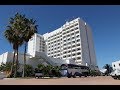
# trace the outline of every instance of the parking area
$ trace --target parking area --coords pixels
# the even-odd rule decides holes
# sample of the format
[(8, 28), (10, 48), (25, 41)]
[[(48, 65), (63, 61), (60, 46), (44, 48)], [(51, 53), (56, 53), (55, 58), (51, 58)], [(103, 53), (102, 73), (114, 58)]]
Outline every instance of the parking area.
[(0, 85), (120, 85), (120, 80), (114, 80), (112, 77), (108, 76), (99, 76), (95, 77), (84, 77), (78, 78), (80, 77), (74, 78), (69, 78), (65, 77), (59, 78), (49, 78), (37, 79), (33, 78), (25, 79), (20, 78), (14, 79), (15, 78), (9, 79), (11, 78), (5, 78), (1, 80), (0, 81)]

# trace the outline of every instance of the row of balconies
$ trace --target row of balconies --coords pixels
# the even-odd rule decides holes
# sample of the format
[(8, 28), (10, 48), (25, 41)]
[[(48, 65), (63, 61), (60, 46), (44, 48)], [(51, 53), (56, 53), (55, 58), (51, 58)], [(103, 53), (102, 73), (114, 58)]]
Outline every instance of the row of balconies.
[(75, 60), (80, 61), (81, 60), (81, 56), (76, 56), (78, 57), (74, 56), (69, 56), (71, 57), (63, 57), (63, 59)]
[(68, 30), (72, 31), (72, 29), (75, 29), (73, 28), (78, 27), (78, 23), (77, 23), (73, 25), (71, 25), (66, 27), (62, 30), (63, 32)]
[(63, 36), (60, 34), (59, 33), (57, 37), (53, 35), (53, 37), (49, 38), (48, 37), (48, 42), (49, 42), (53, 40), (59, 39)]
[(75, 36), (76, 34), (80, 34), (80, 31), (78, 30), (74, 31), (71, 31), (73, 32), (67, 33), (62, 35), (63, 37), (64, 38), (72, 36)]

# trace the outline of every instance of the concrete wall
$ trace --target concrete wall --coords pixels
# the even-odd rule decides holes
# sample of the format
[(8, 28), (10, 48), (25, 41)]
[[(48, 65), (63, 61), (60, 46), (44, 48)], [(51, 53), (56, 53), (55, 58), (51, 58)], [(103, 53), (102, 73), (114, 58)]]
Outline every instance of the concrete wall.
[(81, 43), (82, 57), (82, 64), (85, 65), (86, 65), (87, 62), (88, 67), (90, 65), (90, 61), (89, 52), (87, 40), (86, 30), (85, 26), (85, 22), (82, 20), (81, 19), (79, 23), (80, 25), (80, 31)]
[(97, 66), (96, 58), (94, 46), (93, 38), (91, 29), (89, 25), (87, 23), (86, 28), (87, 28), (88, 40), (90, 53), (91, 63), (93, 66)]

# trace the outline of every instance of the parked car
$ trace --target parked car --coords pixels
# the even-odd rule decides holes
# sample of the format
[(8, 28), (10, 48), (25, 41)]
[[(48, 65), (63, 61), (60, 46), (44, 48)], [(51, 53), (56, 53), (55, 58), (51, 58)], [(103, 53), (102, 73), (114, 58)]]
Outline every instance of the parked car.
[(36, 69), (35, 72), (35, 78), (40, 78), (44, 77), (44, 75), (42, 71), (43, 70), (40, 70)]

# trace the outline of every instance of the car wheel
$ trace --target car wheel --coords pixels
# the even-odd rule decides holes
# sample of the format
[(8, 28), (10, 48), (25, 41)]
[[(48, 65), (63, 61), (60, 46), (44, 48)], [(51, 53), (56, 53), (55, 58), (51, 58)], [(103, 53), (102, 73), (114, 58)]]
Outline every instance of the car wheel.
[(81, 75), (78, 76), (81, 77)]
[(87, 75), (84, 76), (87, 77)]
[(66, 76), (69, 78), (71, 78), (71, 75)]
[(115, 77), (112, 78), (117, 79), (116, 75)]
[(73, 78), (76, 78), (76, 74), (75, 75), (74, 73)]
[(120, 80), (120, 76), (118, 76), (119, 81)]

